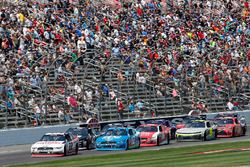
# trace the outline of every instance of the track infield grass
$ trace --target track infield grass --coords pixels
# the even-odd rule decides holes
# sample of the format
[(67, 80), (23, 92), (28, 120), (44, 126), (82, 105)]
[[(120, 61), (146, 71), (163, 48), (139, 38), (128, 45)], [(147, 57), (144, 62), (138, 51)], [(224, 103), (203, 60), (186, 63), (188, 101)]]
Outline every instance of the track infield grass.
[[(124, 153), (118, 154), (106, 155), (102, 155), (83, 157), (73, 157), (69, 159), (64, 159), (30, 164), (16, 165), (10, 167), (166, 167), (179, 167), (218, 167), (245, 166), (250, 166), (250, 141), (246, 142), (236, 142), (221, 144), (211, 144), (199, 146), (186, 147), (176, 148), (168, 148), (160, 150), (145, 151), (139, 152), (132, 152), (128, 151)], [(198, 154), (202, 152), (215, 151), (219, 150), (222, 152), (212, 152), (204, 154)], [(249, 148), (244, 150), (239, 148)]]

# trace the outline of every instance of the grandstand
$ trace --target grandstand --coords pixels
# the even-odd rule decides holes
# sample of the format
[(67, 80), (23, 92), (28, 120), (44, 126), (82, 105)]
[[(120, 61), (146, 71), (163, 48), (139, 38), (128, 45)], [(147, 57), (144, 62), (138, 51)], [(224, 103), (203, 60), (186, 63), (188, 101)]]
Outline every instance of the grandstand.
[[(116, 20), (115, 15), (105, 3), (86, 1), (75, 1), (71, 4), (59, 3), (65, 1), (49, 1), (43, 4), (35, 3), (33, 7), (37, 10), (52, 10), (54, 22), (48, 11), (44, 16), (31, 10), (32, 6), (29, 1), (20, 1), (13, 3), (13, 8), (17, 5), (27, 7), (27, 13), (21, 7), (13, 11), (18, 14), (16, 22), (10, 19), (11, 9), (3, 9), (1, 13), (1, 21), (8, 24), (7, 28), (1, 25), (1, 41), (11, 39), (6, 36), (7, 30), (12, 31), (16, 25), (20, 30), (24, 24), (33, 34), (42, 27), (29, 27), (30, 21), (35, 24), (36, 19), (32, 20), (35, 16), (44, 19), (43, 26), (48, 27), (42, 31), (54, 32), (53, 42), (41, 33), (29, 43), (29, 34), (27, 30), (23, 49), (13, 47), (10, 43), (5, 47), (2, 43), (1, 50), (1, 73), (0, 128), (22, 127), (43, 125), (51, 125), (86, 121), (88, 117), (96, 117), (102, 121), (115, 120), (119, 119), (116, 101), (119, 97), (124, 104), (123, 119), (132, 119), (138, 117), (170, 116), (184, 114), (197, 107), (199, 102), (203, 102), (202, 111), (207, 112), (218, 112), (227, 110), (227, 103), (229, 99), (233, 100), (238, 109), (246, 109), (250, 98), (250, 69), (249, 62), (250, 58), (249, 43), (250, 30), (249, 23), (249, 15), (237, 15), (250, 10), (243, 0), (241, 6), (232, 5), (233, 9), (228, 7), (229, 3), (221, 4), (225, 6), (221, 15), (224, 21), (228, 19), (227, 25), (225, 30), (221, 28), (223, 24), (216, 12), (211, 17), (210, 25), (199, 25), (195, 16), (208, 18), (208, 13), (201, 14), (201, 10), (208, 8), (217, 11), (218, 6), (209, 7), (209, 1), (202, 7), (195, 3), (165, 5), (158, 0), (143, 4), (138, 1), (131, 3), (125, 1), (121, 4), (115, 5), (116, 11), (123, 20)], [(78, 40), (71, 40), (72, 30), (67, 30), (63, 33), (54, 25), (61, 24), (60, 19), (66, 19), (67, 16), (71, 22), (78, 22), (73, 18), (84, 17), (80, 22), (84, 24), (81, 32), (75, 27), (74, 31), (79, 34), (79, 39), (85, 32), (86, 51), (78, 51), (77, 45), (72, 44)], [(137, 34), (137, 27), (132, 28), (134, 21), (142, 19), (157, 24), (160, 28), (148, 26), (156, 35), (140, 30), (141, 34)], [(143, 109), (139, 114), (128, 110), (132, 100), (135, 104), (140, 101), (144, 104)], [(132, 20), (122, 14), (130, 10), (138, 13), (136, 17), (133, 12), (129, 13)], [(185, 29), (184, 25), (188, 17), (193, 25)], [(131, 22), (130, 30), (126, 30), (126, 21)], [(88, 11), (85, 16), (79, 14), (82, 9)], [(173, 9), (174, 13), (168, 12), (168, 6)], [(26, 18), (26, 22), (22, 23), (22, 15)], [(70, 13), (60, 16), (60, 12)], [(141, 14), (139, 8), (144, 11), (144, 15)], [(150, 21), (150, 17), (159, 19)], [(229, 40), (240, 42), (240, 45)], [(129, 40), (133, 35), (137, 38)], [(183, 11), (184, 7), (190, 10)], [(115, 24), (120, 24), (121, 29)], [(71, 23), (75, 26), (79, 23)], [(67, 39), (61, 43), (61, 39)], [(57, 7), (53, 8), (50, 3)], [(111, 28), (109, 21), (113, 24)], [(59, 112), (63, 115), (61, 119)], [(183, 23), (180, 19), (184, 19)], [(63, 50), (67, 48), (67, 52)]]

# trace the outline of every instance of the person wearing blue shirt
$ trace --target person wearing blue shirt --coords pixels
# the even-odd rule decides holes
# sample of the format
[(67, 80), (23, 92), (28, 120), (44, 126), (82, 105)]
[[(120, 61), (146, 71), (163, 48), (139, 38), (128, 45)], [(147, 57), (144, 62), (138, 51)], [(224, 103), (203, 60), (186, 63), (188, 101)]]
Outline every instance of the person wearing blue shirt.
[(76, 28), (75, 33), (78, 37), (81, 37), (82, 36), (82, 32), (78, 29), (77, 30)]

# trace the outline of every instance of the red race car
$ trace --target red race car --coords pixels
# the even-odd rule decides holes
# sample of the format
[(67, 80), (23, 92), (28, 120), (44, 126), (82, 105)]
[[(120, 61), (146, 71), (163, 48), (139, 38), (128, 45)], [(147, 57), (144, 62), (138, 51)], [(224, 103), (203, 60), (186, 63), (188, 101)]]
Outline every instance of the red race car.
[(143, 147), (146, 146), (157, 146), (165, 144), (169, 144), (170, 140), (170, 130), (167, 126), (163, 125), (153, 124), (143, 124), (145, 125), (140, 125), (137, 129), (137, 130), (140, 134), (140, 139), (141, 145), (139, 145)]
[(245, 135), (245, 131), (244, 128), (237, 118), (238, 117), (220, 117), (222, 118), (217, 118), (215, 121), (218, 126), (217, 137), (221, 137), (219, 138), (226, 137), (233, 137)]

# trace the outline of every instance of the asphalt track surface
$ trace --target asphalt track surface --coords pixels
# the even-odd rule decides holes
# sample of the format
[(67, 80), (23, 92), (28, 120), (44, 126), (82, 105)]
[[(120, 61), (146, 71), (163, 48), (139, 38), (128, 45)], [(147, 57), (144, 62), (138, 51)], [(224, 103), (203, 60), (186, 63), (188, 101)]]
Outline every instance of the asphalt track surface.
[[(138, 152), (150, 150), (156, 150), (170, 148), (176, 148), (189, 146), (202, 145), (220, 143), (231, 142), (246, 141), (250, 141), (250, 131), (247, 131), (247, 132), (246, 136), (231, 138), (226, 138), (209, 141), (202, 142), (198, 141), (188, 142), (176, 142), (175, 140), (171, 140), (170, 144), (156, 147), (147, 147), (125, 151), (106, 151), (86, 150), (84, 149), (79, 151), (79, 155), (76, 156), (80, 157), (93, 156), (99, 155), (110, 154), (124, 153), (133, 152)], [(77, 157), (74, 155), (65, 157), (37, 158), (32, 158), (30, 154), (30, 149), (31, 145), (18, 145), (16, 146), (0, 147), (0, 166), (7, 166), (11, 165), (16, 164), (30, 163), (47, 161), (63, 159), (68, 159), (73, 157)], [(249, 126), (248, 129), (250, 128)]]

